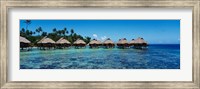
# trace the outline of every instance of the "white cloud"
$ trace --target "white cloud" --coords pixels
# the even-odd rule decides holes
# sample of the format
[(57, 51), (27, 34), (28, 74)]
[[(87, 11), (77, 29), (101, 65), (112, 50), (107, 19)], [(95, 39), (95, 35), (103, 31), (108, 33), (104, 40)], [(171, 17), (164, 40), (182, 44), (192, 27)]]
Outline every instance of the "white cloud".
[(101, 39), (102, 41), (108, 38), (105, 36), (101, 37)]
[(93, 34), (93, 37), (96, 38), (98, 37), (97, 34)]

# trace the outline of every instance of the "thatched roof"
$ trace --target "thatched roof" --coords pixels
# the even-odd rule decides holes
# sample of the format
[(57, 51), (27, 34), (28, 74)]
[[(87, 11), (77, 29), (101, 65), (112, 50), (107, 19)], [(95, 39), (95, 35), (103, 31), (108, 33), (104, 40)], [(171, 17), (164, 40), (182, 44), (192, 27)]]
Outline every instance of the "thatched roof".
[(126, 38), (122, 38), (124, 39), (119, 39), (118, 43), (116, 44), (128, 44), (128, 40), (127, 42)]
[(62, 37), (63, 38), (61, 38), (55, 43), (58, 44), (72, 44), (70, 42)]
[(30, 41), (25, 38), (20, 36), (20, 42), (25, 43), (32, 43)]
[(104, 44), (114, 44), (114, 43), (109, 37), (108, 39), (104, 41)]
[(131, 44), (135, 44), (136, 41), (137, 40), (133, 39), (128, 43)]
[(101, 44), (101, 41), (94, 39), (90, 41), (89, 44)]
[(144, 39), (139, 37), (139, 39), (138, 37), (135, 41), (136, 44), (140, 44), (147, 43)]
[(101, 44), (103, 43), (99, 40), (96, 41), (100, 44)]
[(79, 39), (78, 39), (73, 43), (76, 44), (86, 44), (83, 40)]
[(46, 36), (44, 37), (39, 41), (36, 43), (42, 43), (42, 41), (46, 38), (48, 37)]
[(50, 43), (54, 43), (56, 42), (52, 40), (52, 39), (44, 37), (44, 38), (39, 41), (38, 43), (43, 43), (41, 44)]

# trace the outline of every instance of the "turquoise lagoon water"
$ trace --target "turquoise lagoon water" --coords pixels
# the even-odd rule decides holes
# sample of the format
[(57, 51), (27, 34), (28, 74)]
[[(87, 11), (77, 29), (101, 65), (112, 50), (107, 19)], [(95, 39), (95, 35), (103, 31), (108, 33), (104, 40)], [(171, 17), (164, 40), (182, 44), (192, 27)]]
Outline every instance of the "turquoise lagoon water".
[(175, 44), (165, 45), (161, 44), (163, 45), (150, 45), (149, 44), (148, 49), (144, 50), (134, 49), (133, 48), (127, 49), (120, 49), (116, 48), (112, 49), (106, 49), (102, 48), (96, 49), (89, 49), (88, 47), (84, 49), (76, 49), (72, 48), (68, 49), (44, 50), (32, 49), (32, 51), (20, 52), (20, 69), (180, 69), (180, 46), (179, 44)]

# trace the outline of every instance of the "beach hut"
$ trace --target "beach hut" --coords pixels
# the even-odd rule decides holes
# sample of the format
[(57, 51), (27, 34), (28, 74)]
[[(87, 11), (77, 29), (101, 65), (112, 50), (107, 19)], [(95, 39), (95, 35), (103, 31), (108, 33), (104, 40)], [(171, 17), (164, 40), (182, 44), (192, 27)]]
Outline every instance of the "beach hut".
[(119, 39), (119, 41), (117, 43), (118, 48), (128, 48), (129, 46), (129, 44), (126, 38), (122, 38), (124, 39)]
[(96, 41), (99, 43), (99, 47), (103, 45), (103, 43), (99, 40)]
[(106, 48), (114, 48), (115, 45), (113, 41), (109, 38), (107, 39), (103, 42), (103, 46)]
[(72, 44), (76, 47), (74, 48), (85, 48), (86, 47), (86, 43), (82, 40), (80, 39), (78, 39)]
[(31, 42), (25, 38), (20, 36), (19, 40), (20, 38), (20, 47), (23, 51), (24, 48), (28, 48), (29, 47)]
[(134, 46), (134, 48), (146, 48), (148, 46), (146, 41), (142, 38), (138, 37), (135, 41)]
[(71, 43), (67, 40), (62, 37), (62, 38), (59, 39), (56, 43), (57, 48), (61, 48), (70, 47), (71, 45)]
[(38, 42), (39, 46), (43, 48), (45, 51), (45, 48), (48, 48), (49, 49), (53, 47), (55, 48), (55, 41), (52, 40), (52, 39), (45, 37), (43, 38)]
[(135, 45), (136, 40), (134, 39), (133, 39), (129, 42), (129, 46), (132, 47)]
[(100, 47), (102, 43), (101, 42), (101, 41), (94, 39), (90, 41), (89, 44), (90, 48), (99, 48), (99, 45)]
[(48, 37), (46, 36), (44, 37), (39, 41), (37, 42), (37, 46), (40, 50), (43, 46), (42, 41), (46, 38)]

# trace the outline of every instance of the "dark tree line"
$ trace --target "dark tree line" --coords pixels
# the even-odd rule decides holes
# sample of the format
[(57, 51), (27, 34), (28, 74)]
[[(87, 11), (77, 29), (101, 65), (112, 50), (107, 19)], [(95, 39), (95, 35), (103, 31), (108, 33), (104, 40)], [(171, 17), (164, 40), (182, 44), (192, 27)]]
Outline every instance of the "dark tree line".
[(58, 29), (54, 28), (53, 27), (52, 32), (48, 32), (50, 33), (43, 31), (42, 27), (38, 27), (38, 28), (34, 30), (36, 31), (32, 31), (28, 29), (28, 26), (32, 23), (31, 20), (25, 20), (24, 22), (26, 25), (26, 29), (24, 28), (23, 27), (20, 31), (20, 36), (27, 38), (30, 42), (31, 40), (31, 42), (33, 46), (37, 44), (38, 41), (42, 39), (42, 38), (46, 36), (50, 38), (55, 41), (59, 40), (62, 36), (63, 37), (72, 43), (78, 39), (82, 39), (83, 40), (87, 43), (89, 43), (91, 39), (92, 38), (87, 36), (85, 37), (84, 37), (78, 34), (73, 30), (75, 29), (70, 29), (69, 32), (65, 26), (63, 29)]

